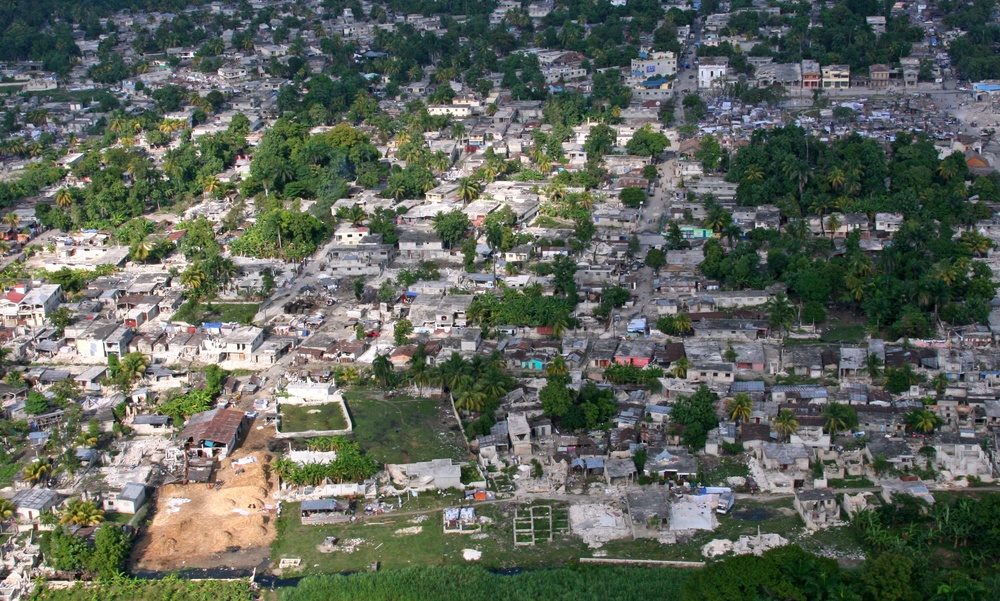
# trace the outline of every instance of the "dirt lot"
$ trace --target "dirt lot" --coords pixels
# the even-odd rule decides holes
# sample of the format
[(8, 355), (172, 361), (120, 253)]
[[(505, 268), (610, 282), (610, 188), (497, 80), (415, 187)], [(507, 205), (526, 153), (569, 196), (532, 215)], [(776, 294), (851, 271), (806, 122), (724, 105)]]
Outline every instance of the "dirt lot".
[[(176, 570), (191, 566), (202, 568), (250, 568), (260, 564), (269, 556), (269, 548), (275, 537), (276, 502), (270, 496), (277, 486), (277, 476), (270, 473), (268, 466), (273, 457), (268, 453), (257, 450), (262, 432), (253, 427), (247, 444), (223, 461), (213, 481), (223, 484), (174, 484), (163, 486), (156, 497), (154, 518), (141, 537), (133, 557), (135, 569), (158, 571)], [(240, 464), (240, 460), (253, 457), (256, 461)]]

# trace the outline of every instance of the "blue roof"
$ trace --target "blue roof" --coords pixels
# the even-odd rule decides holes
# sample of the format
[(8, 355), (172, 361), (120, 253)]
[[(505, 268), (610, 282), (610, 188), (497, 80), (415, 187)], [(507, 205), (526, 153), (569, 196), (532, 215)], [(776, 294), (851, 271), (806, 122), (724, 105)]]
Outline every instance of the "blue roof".
[(647, 88), (658, 88), (669, 81), (668, 79), (661, 77), (662, 78), (651, 79), (644, 81), (640, 85)]
[(765, 383), (762, 381), (736, 381), (731, 384), (730, 389), (731, 392), (765, 392)]

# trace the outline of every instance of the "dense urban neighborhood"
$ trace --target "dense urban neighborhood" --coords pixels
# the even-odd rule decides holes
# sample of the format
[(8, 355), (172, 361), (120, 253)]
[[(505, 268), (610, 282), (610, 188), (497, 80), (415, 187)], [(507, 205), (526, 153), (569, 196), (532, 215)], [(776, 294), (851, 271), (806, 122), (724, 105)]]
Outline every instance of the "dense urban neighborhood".
[(0, 14), (0, 601), (119, 599), (317, 600), (322, 599), (678, 599), (992, 600), (1000, 598), (1000, 173), (1000, 12), (994, 1), (569, 0), (207, 1), (12, 0)]

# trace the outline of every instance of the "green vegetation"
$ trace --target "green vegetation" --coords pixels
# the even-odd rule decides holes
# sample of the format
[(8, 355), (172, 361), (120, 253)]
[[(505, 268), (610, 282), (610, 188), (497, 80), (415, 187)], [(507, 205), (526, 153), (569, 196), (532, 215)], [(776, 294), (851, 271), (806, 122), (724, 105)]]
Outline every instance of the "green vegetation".
[(509, 576), (493, 574), (479, 567), (453, 566), (444, 568), (413, 568), (397, 572), (343, 576), (310, 577), (304, 580), (295, 589), (284, 592), (283, 601), (333, 601), (363, 598), (367, 601), (445, 599), (456, 601), (489, 599), (502, 600), (529, 599), (570, 599), (582, 601), (603, 601), (609, 599), (655, 599), (670, 601), (681, 599), (680, 588), (688, 578), (688, 573), (680, 570), (609, 567), (584, 567), (562, 570), (546, 570)]
[(619, 364), (615, 363), (604, 369), (603, 378), (610, 383), (619, 385), (628, 384), (650, 386), (656, 386), (658, 383), (658, 379), (664, 377), (664, 372), (661, 367), (649, 366), (642, 368), (629, 364)]
[[(553, 541), (548, 541), (548, 518), (535, 520), (538, 534), (535, 546), (514, 546), (513, 524), (515, 503), (476, 505), (477, 515), (489, 518), (480, 533), (488, 536), (470, 539), (468, 534), (443, 534), (442, 509), (463, 504), (464, 493), (449, 492), (423, 493), (416, 498), (403, 496), (401, 512), (420, 512), (428, 518), (418, 523), (413, 515), (395, 516), (391, 513), (365, 518), (358, 522), (327, 525), (301, 525), (297, 504), (285, 505), (277, 524), (279, 535), (272, 548), (272, 558), (301, 557), (304, 574), (335, 573), (365, 569), (371, 562), (379, 561), (381, 569), (389, 571), (420, 566), (450, 566), (466, 564), (462, 551), (471, 547), (483, 553), (478, 565), (489, 569), (535, 568), (551, 568), (573, 565), (578, 557), (589, 555), (587, 548), (580, 540), (567, 534), (567, 506), (563, 503), (535, 503), (553, 507)], [(337, 536), (342, 542), (360, 538), (365, 541), (350, 554), (337, 549), (331, 553), (321, 553), (317, 547), (329, 536)], [(527, 515), (527, 506), (520, 506), (518, 515), (521, 519)], [(419, 525), (420, 532), (396, 532)], [(387, 503), (394, 504), (397, 499), (388, 499)]]
[(359, 482), (371, 477), (378, 471), (378, 464), (369, 456), (363, 454), (357, 444), (342, 437), (319, 437), (311, 440), (308, 446), (312, 450), (337, 452), (336, 459), (326, 464), (313, 463), (299, 464), (284, 456), (277, 459), (273, 467), (283, 480), (289, 483), (300, 486), (306, 485), (317, 486), (329, 480), (339, 483), (346, 482)]
[(736, 458), (728, 457), (723, 457), (718, 463), (705, 470), (704, 475), (701, 479), (703, 484), (711, 486), (728, 486), (727, 479), (731, 477), (738, 477), (747, 478), (750, 474), (748, 466), (742, 461)]
[(966, 34), (952, 41), (949, 47), (949, 54), (961, 77), (974, 81), (982, 79), (994, 79), (1000, 77), (1000, 59), (993, 50), (993, 46), (1000, 40), (1000, 29), (992, 24), (991, 17), (997, 5), (993, 0), (978, 0), (968, 3), (951, 0), (939, 0), (938, 7), (944, 15), (945, 24), (967, 30)]
[(210, 365), (205, 368), (205, 385), (201, 388), (194, 388), (184, 393), (177, 394), (175, 389), (163, 397), (158, 406), (159, 412), (172, 418), (175, 424), (180, 425), (189, 416), (209, 409), (221, 393), (223, 383), (230, 373), (215, 365)]
[(858, 343), (865, 339), (865, 327), (861, 325), (838, 325), (825, 329), (820, 337), (820, 341), (826, 343)]
[(280, 425), (280, 431), (290, 433), (314, 430), (342, 430), (348, 427), (339, 403), (328, 403), (320, 405), (295, 405), (279, 403)]
[[(789, 222), (784, 232), (753, 231), (742, 241), (730, 240), (728, 251), (718, 239), (706, 242), (701, 271), (734, 287), (763, 287), (776, 280), (788, 284), (790, 297), (802, 303), (840, 301), (863, 313), (872, 328), (886, 331), (886, 338), (930, 336), (938, 320), (957, 325), (985, 322), (996, 287), (989, 267), (975, 259), (989, 251), (990, 242), (975, 231), (955, 236), (956, 229), (990, 216), (982, 204), (967, 202), (973, 191), (980, 191), (980, 198), (997, 198), (998, 190), (991, 180), (973, 177), (960, 153), (939, 159), (934, 142), (922, 134), (898, 133), (888, 153), (873, 140), (852, 134), (828, 145), (806, 134), (798, 127), (755, 132), (750, 144), (740, 149), (732, 161), (727, 179), (738, 183), (737, 203), (754, 206), (773, 201)], [(832, 238), (845, 235), (838, 214), (900, 212), (906, 220), (891, 244), (874, 261), (859, 249), (860, 235), (855, 229), (846, 235), (846, 253), (830, 258)], [(733, 221), (727, 211), (709, 210), (709, 227), (721, 232)], [(827, 333), (827, 340), (859, 338), (860, 326)], [(805, 219), (808, 215), (818, 218), (821, 237), (810, 237)], [(756, 253), (766, 251), (766, 264)]]
[(400, 396), (389, 398), (374, 392), (344, 392), (352, 418), (354, 427), (352, 437), (374, 459), (383, 463), (401, 463), (427, 461), (437, 458), (450, 458), (463, 461), (469, 457), (457, 423), (455, 423), (447, 400), (441, 399)]
[(580, 388), (578, 393), (567, 388), (570, 382), (568, 374), (550, 373), (547, 383), (538, 394), (546, 416), (553, 418), (564, 428), (571, 431), (583, 429), (608, 428), (608, 423), (615, 413), (618, 405), (612, 388), (601, 389), (593, 382), (589, 381)]
[(718, 399), (718, 395), (710, 391), (703, 383), (694, 394), (689, 396), (682, 395), (677, 398), (671, 414), (671, 422), (681, 430), (683, 443), (691, 449), (701, 449), (705, 444), (709, 432), (718, 425), (718, 421), (715, 411), (714, 404)]
[[(97, 529), (93, 543), (69, 533), (60, 526), (42, 536), (41, 546), (48, 565), (58, 570), (87, 570), (100, 580), (113, 582), (121, 576), (131, 549), (132, 538), (120, 524), (111, 523), (103, 525)], [(92, 525), (98, 523), (91, 520), (81, 525)]]
[(237, 323), (244, 325), (251, 325), (260, 307), (260, 303), (213, 303), (205, 305), (194, 301), (188, 301), (183, 304), (174, 315), (175, 320), (197, 325), (208, 322)]
[(228, 581), (205, 580), (194, 582), (169, 575), (159, 580), (137, 580), (121, 577), (106, 583), (91, 585), (80, 583), (68, 589), (51, 589), (43, 585), (39, 586), (30, 597), (30, 601), (92, 601), (97, 598), (103, 601), (132, 601), (136, 599), (169, 599), (173, 601), (202, 601), (209, 599), (216, 601), (252, 601), (252, 593), (248, 582), (244, 580)]

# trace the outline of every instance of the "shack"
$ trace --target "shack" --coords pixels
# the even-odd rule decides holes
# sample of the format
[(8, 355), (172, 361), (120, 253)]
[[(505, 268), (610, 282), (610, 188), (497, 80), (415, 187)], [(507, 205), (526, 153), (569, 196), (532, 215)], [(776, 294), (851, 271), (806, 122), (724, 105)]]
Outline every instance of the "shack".
[(300, 516), (302, 525), (318, 525), (347, 522), (351, 520), (352, 513), (348, 502), (336, 499), (303, 500), (300, 506)]

